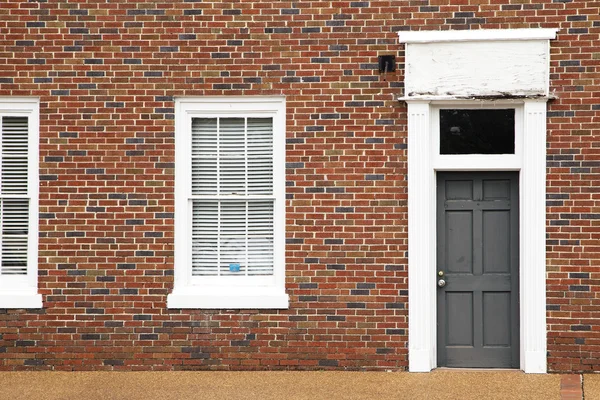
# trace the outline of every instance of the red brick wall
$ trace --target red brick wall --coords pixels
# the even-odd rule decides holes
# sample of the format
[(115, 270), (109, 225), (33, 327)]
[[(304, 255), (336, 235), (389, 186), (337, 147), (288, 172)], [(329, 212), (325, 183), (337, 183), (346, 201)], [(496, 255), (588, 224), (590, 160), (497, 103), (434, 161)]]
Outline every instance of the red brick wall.
[[(600, 369), (599, 280), (600, 238), (599, 184), (600, 158), (600, 2), (579, 0), (505, 1), (484, 0), (358, 1), (204, 1), (12, 0), (0, 2), (0, 96), (38, 96), (41, 100), (41, 154), (39, 287), (44, 296), (43, 310), (0, 310), (0, 369), (405, 369), (407, 365), (407, 275), (406, 106), (394, 99), (403, 92), (403, 47), (397, 40), (397, 30), (560, 27), (559, 38), (551, 43), (551, 89), (560, 97), (549, 105), (548, 148), (548, 358), (550, 371), (587, 371)], [(287, 290), (292, 300), (289, 311), (194, 311), (166, 310), (166, 296), (173, 287), (173, 235), (174, 97), (204, 95), (285, 95), (287, 99)], [(377, 55), (397, 54), (398, 71), (381, 76), (377, 70)]]

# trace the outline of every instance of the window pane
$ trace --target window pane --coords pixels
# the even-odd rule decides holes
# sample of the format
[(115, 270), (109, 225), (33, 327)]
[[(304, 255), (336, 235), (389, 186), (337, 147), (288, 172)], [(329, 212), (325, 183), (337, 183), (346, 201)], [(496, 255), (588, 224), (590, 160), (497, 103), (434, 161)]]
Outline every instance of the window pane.
[(248, 246), (247, 250), (248, 254), (248, 275), (272, 275), (274, 263), (274, 250), (273, 246), (274, 234), (274, 223), (273, 219), (274, 211), (274, 206), (273, 201), (256, 201), (248, 203)]
[(467, 109), (446, 109), (440, 111), (440, 154), (515, 154), (515, 109), (479, 109), (475, 110)]
[(27, 250), (29, 211), (29, 200), (25, 199), (4, 199), (0, 201), (0, 213), (1, 243), (1, 266), (0, 271), (2, 275), (24, 275), (27, 271)]
[(197, 195), (273, 195), (273, 118), (192, 118), (192, 194)]
[(249, 194), (263, 194), (267, 195), (272, 194), (273, 190), (273, 125), (272, 118), (248, 118), (248, 190)]
[(245, 140), (245, 118), (219, 118), (219, 194), (246, 194), (246, 153), (245, 149), (246, 145)]
[(217, 195), (217, 153), (218, 151), (217, 118), (194, 118), (192, 122), (192, 193), (196, 195)]
[(219, 201), (194, 201), (192, 217), (192, 276), (236, 276), (245, 275), (252, 276), (273, 274), (274, 260), (274, 223), (273, 219), (274, 209), (274, 200), (233, 201), (227, 200)]
[(27, 194), (28, 172), (28, 121), (27, 117), (2, 117), (1, 134), (1, 153), (0, 157), (1, 161), (0, 188), (2, 193), (7, 194)]
[(217, 266), (218, 262), (219, 218), (219, 207), (218, 202), (214, 201), (210, 202), (193, 202), (192, 225), (192, 275), (218, 275), (218, 270)]

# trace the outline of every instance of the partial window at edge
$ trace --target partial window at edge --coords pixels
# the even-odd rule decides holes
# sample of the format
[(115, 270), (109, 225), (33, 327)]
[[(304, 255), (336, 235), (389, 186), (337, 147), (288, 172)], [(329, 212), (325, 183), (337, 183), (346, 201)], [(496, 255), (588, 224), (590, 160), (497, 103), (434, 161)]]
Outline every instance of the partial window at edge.
[(440, 114), (440, 154), (444, 155), (469, 154), (515, 154), (515, 109), (441, 109)]

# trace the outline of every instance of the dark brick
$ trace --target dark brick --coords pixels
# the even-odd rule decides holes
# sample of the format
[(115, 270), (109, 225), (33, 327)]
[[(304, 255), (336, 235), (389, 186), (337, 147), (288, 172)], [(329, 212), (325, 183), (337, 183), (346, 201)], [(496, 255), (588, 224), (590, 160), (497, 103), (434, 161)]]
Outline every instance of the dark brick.
[(405, 330), (403, 329), (386, 329), (386, 334), (389, 335), (403, 335), (405, 334)]
[(586, 291), (586, 292), (590, 291), (590, 286), (586, 285), (570, 285), (569, 288), (570, 291)]
[(591, 326), (589, 325), (571, 325), (570, 330), (573, 331), (591, 331)]
[(366, 308), (366, 304), (365, 303), (357, 302), (348, 302), (347, 304), (346, 302), (346, 307), (349, 308)]
[(326, 367), (337, 367), (338, 365), (338, 361), (336, 360), (330, 360), (326, 359), (324, 360), (319, 360), (319, 366)]
[(123, 366), (124, 364), (124, 360), (118, 360), (113, 359), (109, 360), (103, 360), (103, 364), (109, 366)]
[(158, 340), (158, 334), (140, 334), (139, 338), (141, 339), (139, 340)]
[(590, 275), (589, 273), (569, 273), (569, 278), (576, 279), (589, 279)]
[(82, 340), (99, 340), (101, 339), (101, 335), (99, 334), (82, 334), (81, 337)]

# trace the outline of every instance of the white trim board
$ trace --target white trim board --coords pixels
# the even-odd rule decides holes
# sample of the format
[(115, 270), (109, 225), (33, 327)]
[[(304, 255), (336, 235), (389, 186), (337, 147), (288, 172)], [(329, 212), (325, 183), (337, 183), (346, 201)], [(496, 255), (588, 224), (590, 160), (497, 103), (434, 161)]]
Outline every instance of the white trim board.
[(488, 30), (484, 29), (476, 30), (444, 31), (420, 31), (398, 32), (398, 35), (400, 43), (420, 43), (443, 42), (476, 41), (485, 41), (492, 40), (496, 41), (511, 40), (548, 40), (555, 39), (558, 29), (541, 29), (533, 28), (531, 29), (518, 29)]
[[(439, 156), (439, 146), (436, 147), (438, 109), (440, 105), (446, 108), (463, 107), (470, 103), (456, 102), (434, 103), (420, 100), (408, 101), (408, 236), (409, 258), (408, 262), (409, 306), (409, 372), (426, 372), (437, 367), (436, 350), (436, 300), (437, 292), (435, 284), (436, 262), (436, 201), (435, 194), (436, 184), (435, 175), (437, 171), (449, 171), (466, 170), (472, 171), (515, 170), (520, 172), (520, 270), (520, 353), (521, 369), (528, 373), (546, 373), (545, 270), (545, 202), (546, 166), (545, 162), (546, 130), (546, 100), (525, 100), (505, 102), (495, 102), (487, 105), (491, 107), (515, 107), (516, 141), (516, 155), (494, 156), (493, 163), (485, 157), (474, 157), (466, 164), (463, 156), (451, 157)], [(473, 108), (481, 107), (481, 102), (472, 102)]]

